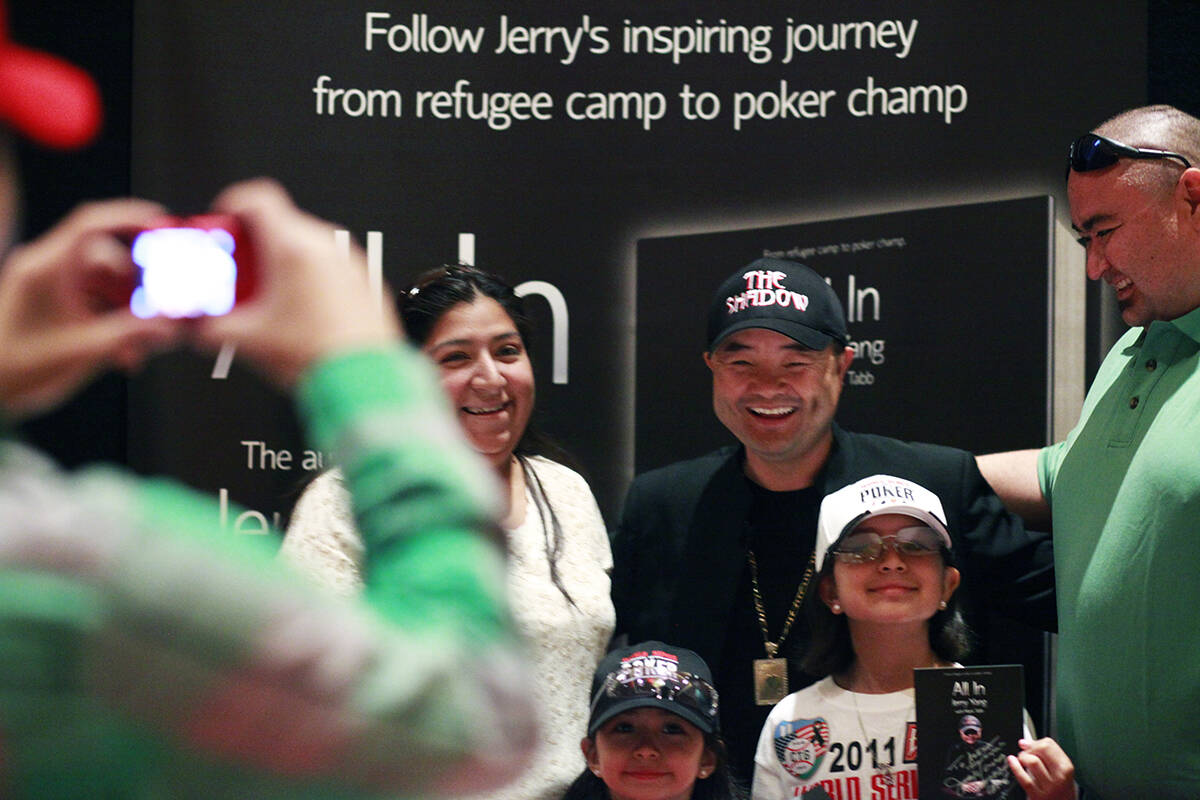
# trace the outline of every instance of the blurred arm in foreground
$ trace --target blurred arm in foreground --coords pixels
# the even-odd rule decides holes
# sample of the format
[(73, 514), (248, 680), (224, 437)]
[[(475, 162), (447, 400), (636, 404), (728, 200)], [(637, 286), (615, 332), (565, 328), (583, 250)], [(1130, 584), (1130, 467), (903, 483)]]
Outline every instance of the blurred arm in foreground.
[(334, 453), (343, 466), (366, 547), (366, 595), (358, 602), (341, 601), (316, 592), (274, 559), (274, 547), (260, 538), (221, 534), (215, 502), (168, 481), (145, 481), (106, 467), (66, 475), (35, 452), (4, 437), (0, 446), (0, 794), (45, 797), (77, 794), (139, 796), (201, 786), (211, 795), (323, 797), (449, 793), (501, 785), (524, 765), (534, 734), (515, 638), (503, 600), (503, 563), (494, 539), (492, 482), (462, 439), (425, 359), (399, 341), (398, 325), (370, 298), (361, 253), (338, 256), (330, 226), (300, 211), (274, 182), (256, 181), (231, 187), (217, 199), (213, 210), (236, 215), (247, 232), (261, 271), (259, 293), (225, 317), (196, 320), (138, 320), (99, 290), (130, 270), (127, 236), (162, 211), (141, 201), (110, 201), (81, 207), (39, 240), (14, 251), (0, 271), (0, 414), (9, 421), (55, 406), (105, 367), (135, 368), (153, 351), (185, 340), (207, 350), (229, 340), (273, 381), (293, 390), (310, 446)]

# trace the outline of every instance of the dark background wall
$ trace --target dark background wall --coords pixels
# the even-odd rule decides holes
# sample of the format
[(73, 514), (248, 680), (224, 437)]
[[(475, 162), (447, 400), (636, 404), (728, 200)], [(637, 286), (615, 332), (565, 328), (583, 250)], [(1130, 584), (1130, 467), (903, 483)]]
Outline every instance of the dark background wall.
[[(25, 182), (25, 217), (22, 227), (22, 238), (36, 236), (83, 199), (129, 194), (130, 186), (130, 119), (133, 0), (74, 3), (65, 9), (58, 4), (26, 1), (10, 3), (10, 26), (14, 40), (54, 51), (89, 69), (100, 83), (106, 102), (106, 124), (98, 142), (79, 153), (59, 154), (22, 144), (20, 155)], [(62, 409), (23, 425), (23, 434), (68, 465), (98, 460), (126, 461), (126, 385), (122, 376), (107, 375)], [(1192, 0), (1149, 0), (1147, 16), (1148, 52), (1147, 101), (1168, 103), (1200, 115), (1200, 47), (1200, 4)], [(1109, 342), (1102, 322), (1114, 318), (1110, 298), (1094, 285), (1089, 289), (1087, 366), (1090, 378)]]
[[(97, 143), (77, 153), (58, 153), (23, 143), (19, 145), (19, 157), (24, 180), (24, 218), (20, 238), (28, 239), (44, 231), (77, 204), (86, 199), (126, 195), (130, 193), (130, 117), (132, 42), (132, 2), (81, 2), (68, 5), (30, 1), (9, 3), (10, 33), (16, 42), (53, 51), (86, 68), (96, 77), (105, 99), (105, 124)], [(102, 377), (65, 407), (23, 425), (23, 434), (69, 466), (99, 460), (126, 461), (126, 382), (122, 376), (113, 374)]]

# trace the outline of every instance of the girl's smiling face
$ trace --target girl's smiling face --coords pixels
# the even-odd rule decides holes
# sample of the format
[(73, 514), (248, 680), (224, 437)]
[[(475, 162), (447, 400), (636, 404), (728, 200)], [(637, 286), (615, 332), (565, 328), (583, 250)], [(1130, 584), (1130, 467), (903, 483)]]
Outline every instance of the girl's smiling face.
[(716, 755), (705, 745), (703, 733), (692, 724), (675, 714), (656, 707), (641, 707), (618, 714), (599, 728), (593, 738), (585, 738), (581, 743), (588, 767), (604, 781), (613, 800), (688, 800), (696, 779), (710, 776), (716, 767)]
[[(837, 603), (852, 622), (895, 624), (906, 623), (926, 623), (938, 610), (940, 602), (948, 601), (960, 582), (958, 569), (946, 565), (938, 552), (920, 555), (901, 555), (889, 545), (878, 560), (861, 563), (850, 563), (839, 559), (835, 561), (832, 576), (823, 579), (819, 590), (827, 604)], [(893, 513), (868, 517), (854, 531), (871, 532), (885, 538), (894, 536), (900, 529), (924, 524), (906, 515)]]

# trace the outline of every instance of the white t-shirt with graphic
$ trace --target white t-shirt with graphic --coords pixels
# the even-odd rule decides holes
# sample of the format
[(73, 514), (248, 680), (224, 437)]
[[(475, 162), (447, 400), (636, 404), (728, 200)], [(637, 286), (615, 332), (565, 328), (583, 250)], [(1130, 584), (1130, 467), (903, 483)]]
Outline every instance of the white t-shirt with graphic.
[[(886, 694), (853, 693), (839, 687), (830, 676), (785, 698), (773, 708), (761, 732), (755, 758), (752, 800), (773, 800), (802, 797), (819, 786), (832, 798), (885, 798), (889, 800), (918, 800), (915, 695), (913, 688)], [(1036, 738), (1029, 715), (1025, 712), (1023, 737)]]
[(784, 698), (770, 713), (759, 738), (752, 791), (752, 800), (772, 800), (801, 797), (820, 785), (830, 797), (851, 798), (887, 797), (891, 800), (918, 799), (914, 690), (909, 689), (887, 694), (850, 693), (840, 687), (829, 677)]

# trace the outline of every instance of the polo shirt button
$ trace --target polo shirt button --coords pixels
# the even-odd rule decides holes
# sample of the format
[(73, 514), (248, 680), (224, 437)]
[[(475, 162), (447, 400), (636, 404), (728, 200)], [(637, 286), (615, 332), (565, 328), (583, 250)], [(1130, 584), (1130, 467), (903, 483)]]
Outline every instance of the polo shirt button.
[(1156, 369), (1157, 363), (1155, 359), (1151, 359), (1146, 362), (1145, 367), (1147, 371), (1153, 371)]
[(1139, 399), (1136, 395), (1130, 399), (1129, 404), (1130, 409), (1136, 409), (1139, 403)]

